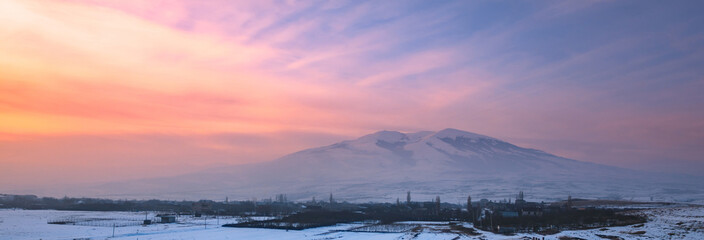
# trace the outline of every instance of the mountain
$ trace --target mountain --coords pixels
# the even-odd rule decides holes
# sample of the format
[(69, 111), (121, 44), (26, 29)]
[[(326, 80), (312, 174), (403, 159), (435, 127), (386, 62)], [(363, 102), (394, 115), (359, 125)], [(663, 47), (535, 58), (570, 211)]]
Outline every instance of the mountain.
[[(523, 148), (495, 138), (454, 129), (445, 129), (438, 132), (403, 133), (395, 131), (383, 131), (322, 147), (308, 149), (287, 155), (274, 161), (221, 168), (175, 177), (111, 183), (92, 188), (93, 193), (102, 196), (119, 197), (187, 199), (224, 199), (226, 195), (231, 199), (267, 198), (279, 194), (286, 194), (293, 200), (323, 199), (331, 192), (337, 199), (349, 201), (394, 201), (398, 197), (403, 198), (409, 190), (417, 200), (429, 200), (438, 195), (451, 202), (462, 202), (469, 193), (475, 198), (503, 199), (513, 197), (519, 191), (526, 192), (528, 198), (535, 200), (550, 200), (563, 199), (570, 195), (574, 197), (593, 198), (651, 200), (689, 202), (702, 202), (704, 192), (701, 184), (695, 181), (693, 177), (661, 175), (573, 160), (561, 157), (535, 149)], [(107, 195), (102, 189), (110, 189)]]

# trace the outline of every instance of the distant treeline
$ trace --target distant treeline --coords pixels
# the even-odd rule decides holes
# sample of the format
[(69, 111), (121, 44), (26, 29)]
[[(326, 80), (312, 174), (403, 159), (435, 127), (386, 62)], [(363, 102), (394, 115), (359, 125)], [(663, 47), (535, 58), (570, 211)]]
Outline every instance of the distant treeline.
[[(338, 212), (347, 211), (363, 211), (369, 213), (373, 213), (376, 219), (387, 222), (402, 220), (442, 220), (452, 217), (457, 218), (463, 206), (449, 203), (419, 202), (405, 203), (401, 205), (388, 203), (371, 203), (357, 204), (345, 202), (289, 202), (283, 197), (277, 196), (276, 200), (246, 201), (214, 201), (210, 200), (190, 201), (146, 200), (118, 200), (94, 198), (79, 198), (65, 197), (61, 198), (45, 197), (38, 197), (34, 195), (14, 195), (0, 194), (0, 208), (16, 208), (34, 210), (46, 209), (84, 211), (150, 211), (186, 214), (222, 215), (241, 216), (249, 215), (266, 216), (286, 216), (295, 213), (322, 210)], [(442, 211), (436, 209), (442, 207)]]
[(647, 217), (636, 214), (625, 214), (630, 211), (624, 209), (602, 208), (590, 208), (586, 209), (568, 208), (555, 208), (550, 211), (545, 211), (543, 215), (535, 216), (505, 217), (498, 214), (491, 214), (487, 218), (475, 220), (473, 225), (477, 228), (487, 231), (506, 233), (520, 232), (535, 233), (545, 233), (549, 234), (565, 230), (577, 230), (630, 225), (647, 222)]
[(87, 198), (62, 198), (40, 197), (32, 195), (0, 195), (0, 208), (45, 209), (89, 211), (153, 211), (175, 214), (248, 216), (276, 216), (274, 219), (262, 221), (251, 220), (238, 224), (226, 225), (232, 227), (249, 227), (291, 229), (301, 229), (362, 221), (373, 221), (383, 225), (401, 221), (455, 221), (472, 222), (476, 228), (499, 233), (530, 232), (543, 232), (628, 225), (646, 222), (646, 217), (632, 214), (623, 214), (628, 210), (590, 207), (574, 207), (575, 200), (569, 200), (564, 202), (544, 203), (526, 202), (521, 199), (514, 202), (495, 202), (484, 199), (476, 202), (469, 200), (467, 205), (441, 203), (439, 197), (434, 202), (426, 202), (366, 203), (361, 204), (331, 201), (321, 202), (287, 202), (285, 195), (278, 195), (276, 200), (254, 201), (225, 201), (219, 202), (207, 200), (193, 201), (139, 200), (118, 200)]
[(217, 214), (222, 215), (274, 215), (289, 214), (302, 208), (302, 204), (283, 202), (263, 201), (259, 202), (249, 201), (240, 201), (218, 202), (209, 200), (191, 201), (144, 200), (119, 200), (92, 198), (76, 198), (66, 197), (62, 198), (42, 197), (38, 197), (34, 195), (0, 195), (0, 208), (17, 208), (34, 210), (45, 209), (87, 211), (151, 211), (190, 214), (195, 213), (213, 215)]

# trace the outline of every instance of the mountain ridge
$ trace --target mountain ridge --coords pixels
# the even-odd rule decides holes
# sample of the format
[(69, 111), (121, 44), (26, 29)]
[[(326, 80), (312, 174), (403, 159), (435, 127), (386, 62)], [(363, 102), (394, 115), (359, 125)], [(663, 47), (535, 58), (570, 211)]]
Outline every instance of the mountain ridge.
[(304, 200), (333, 193), (339, 198), (350, 201), (393, 201), (408, 190), (421, 197), (432, 197), (439, 195), (459, 199), (466, 198), (467, 194), (490, 199), (499, 199), (512, 196), (518, 191), (524, 191), (531, 197), (542, 200), (564, 199), (569, 193), (576, 197), (615, 199), (625, 198), (682, 201), (701, 201), (704, 197), (699, 185), (668, 178), (660, 181), (657, 176), (637, 171), (565, 158), (535, 149), (521, 147), (489, 136), (448, 128), (436, 132), (426, 131), (411, 133), (384, 130), (325, 146), (301, 150), (271, 161), (220, 168), (174, 177), (118, 182), (95, 186), (93, 194), (102, 194), (95, 189), (108, 189), (122, 193), (112, 195), (182, 199), (197, 198), (219, 198), (242, 199), (261, 198), (278, 194), (287, 194), (291, 200)]

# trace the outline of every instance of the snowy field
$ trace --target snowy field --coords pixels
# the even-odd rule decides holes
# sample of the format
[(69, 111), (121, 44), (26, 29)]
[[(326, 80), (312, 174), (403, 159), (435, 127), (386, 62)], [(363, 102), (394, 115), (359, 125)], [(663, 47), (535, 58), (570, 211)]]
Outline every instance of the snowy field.
[[(704, 239), (704, 207), (679, 207), (642, 210), (642, 214), (649, 215), (650, 221), (643, 225), (638, 225), (577, 231), (567, 231), (552, 235), (545, 236), (534, 234), (518, 234), (514, 236), (505, 236), (479, 231), (480, 235), (472, 236), (450, 231), (447, 222), (398, 222), (391, 228), (378, 227), (361, 224), (347, 224), (296, 231), (247, 228), (224, 228), (219, 225), (243, 221), (239, 218), (205, 218), (183, 217), (178, 219), (179, 223), (167, 224), (154, 224), (145, 226), (116, 227), (113, 238), (113, 227), (46, 224), (50, 220), (60, 218), (96, 218), (137, 219), (146, 217), (144, 212), (93, 212), (38, 210), (0, 210), (0, 239), (6, 240), (15, 239), (141, 239), (145, 240), (188, 239), (278, 239), (302, 240), (306, 239), (372, 239), (416, 240), (431, 239), (525, 239), (525, 237), (536, 237), (540, 239), (556, 239), (565, 236), (587, 239), (643, 239)], [(374, 232), (373, 229), (396, 229), (400, 232)], [(468, 223), (463, 226), (472, 227)], [(353, 231), (359, 229), (365, 231)]]

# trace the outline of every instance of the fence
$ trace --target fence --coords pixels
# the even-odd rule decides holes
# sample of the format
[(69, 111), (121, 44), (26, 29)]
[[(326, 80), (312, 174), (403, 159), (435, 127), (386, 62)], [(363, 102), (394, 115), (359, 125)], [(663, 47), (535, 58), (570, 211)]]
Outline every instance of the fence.
[[(128, 217), (118, 218), (97, 218), (79, 217), (72, 216), (68, 217), (63, 217), (59, 218), (51, 219), (46, 222), (49, 224), (56, 224), (75, 225), (84, 226), (107, 227), (119, 227), (136, 226), (144, 224), (144, 218), (135, 217), (133, 218)], [(147, 219), (153, 222), (157, 222), (156, 219)]]
[(364, 232), (385, 233), (398, 233), (409, 232), (422, 226), (419, 224), (374, 224), (372, 225), (367, 225), (350, 229), (346, 231), (355, 232)]

